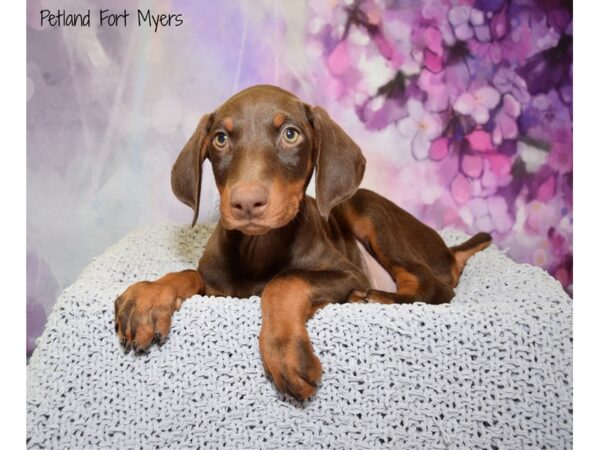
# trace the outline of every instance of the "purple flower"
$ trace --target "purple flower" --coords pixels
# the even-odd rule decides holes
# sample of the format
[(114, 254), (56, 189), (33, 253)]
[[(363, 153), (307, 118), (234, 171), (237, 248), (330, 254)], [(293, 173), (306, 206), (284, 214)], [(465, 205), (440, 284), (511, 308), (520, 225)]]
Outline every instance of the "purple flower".
[(478, 127), (466, 136), (465, 137), (469, 144), (471, 149), (480, 152), (489, 152), (493, 150), (493, 147), (491, 138), (490, 133)]
[(444, 159), (448, 155), (449, 151), (449, 145), (448, 138), (442, 137), (432, 141), (429, 151), (429, 157), (431, 160), (438, 161)]
[(461, 114), (470, 116), (479, 124), (484, 124), (488, 122), (490, 110), (496, 107), (500, 100), (500, 94), (496, 89), (489, 86), (484, 86), (472, 92), (466, 92), (459, 96), (453, 106), (454, 110)]
[(435, 74), (428, 70), (423, 70), (420, 75), (418, 81), (418, 85), (427, 95), (426, 106), (428, 110), (438, 112), (446, 110), (449, 106), (449, 88), (444, 80), (445, 78), (444, 73)]
[(477, 35), (478, 39), (484, 40), (489, 37), (489, 30), (485, 23), (485, 16), (483, 12), (467, 5), (462, 5), (458, 6), (455, 6), (450, 9), (448, 15), (448, 21), (452, 26), (457, 40), (466, 41)]
[(428, 27), (423, 29), (418, 29), (413, 32), (412, 38), (413, 46), (418, 49), (422, 49), (422, 56), (423, 64), (430, 72), (437, 73), (441, 71), (443, 67), (443, 56), (444, 50), (442, 44), (443, 41), (441, 32), (437, 29), (432, 27)]
[(522, 104), (526, 104), (530, 101), (531, 97), (527, 89), (527, 85), (524, 79), (517, 75), (513, 70), (506, 67), (501, 67), (494, 75), (492, 82), (501, 94), (512, 94), (516, 100)]
[(500, 145), (504, 139), (515, 139), (518, 135), (518, 128), (516, 120), (519, 116), (521, 112), (521, 105), (512, 95), (508, 94), (503, 97), (503, 103), (495, 118), (495, 125), (493, 133), (493, 141), (495, 145)]
[(410, 99), (407, 104), (409, 115), (399, 123), (399, 127), (400, 133), (411, 140), (411, 148), (413, 156), (418, 160), (422, 160), (427, 158), (432, 140), (440, 136), (442, 129), (442, 123), (438, 116), (425, 111), (422, 104), (416, 100)]
[(453, 196), (455, 200), (458, 204), (462, 204), (466, 202), (470, 198), (471, 192), (471, 185), (469, 181), (462, 173), (458, 173), (451, 183), (450, 189)]
[(483, 169), (483, 158), (479, 155), (464, 154), (461, 164), (461, 168), (464, 174), (471, 178), (478, 178), (481, 176)]

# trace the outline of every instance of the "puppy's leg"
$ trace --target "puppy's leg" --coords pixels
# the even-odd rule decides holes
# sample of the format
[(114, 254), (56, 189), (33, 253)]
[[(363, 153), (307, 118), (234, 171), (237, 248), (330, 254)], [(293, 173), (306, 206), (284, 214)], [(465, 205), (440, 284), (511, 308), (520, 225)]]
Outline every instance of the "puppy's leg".
[(351, 231), (367, 250), (383, 267), (396, 283), (396, 291), (391, 293), (377, 290), (366, 292), (355, 291), (349, 298), (349, 302), (412, 303), (418, 301), (436, 304), (449, 302), (455, 296), (452, 288), (456, 261), (454, 255), (436, 232), (390, 201), (373, 192), (361, 189), (351, 199), (336, 207), (333, 211), (339, 223)]
[(414, 263), (409, 265), (410, 270), (404, 266), (396, 265), (391, 268), (392, 275), (396, 283), (397, 288), (395, 292), (388, 292), (372, 289), (367, 292), (354, 291), (349, 298), (349, 302), (368, 303), (384, 303), (382, 304), (425, 302), (432, 304), (440, 304), (449, 302), (454, 296), (454, 292), (450, 285), (444, 283), (434, 276), (428, 267)]
[(160, 344), (165, 340), (170, 328), (172, 314), (179, 309), (184, 300), (196, 294), (203, 294), (205, 289), (203, 277), (197, 270), (187, 270), (179, 272), (170, 273), (154, 281), (143, 281), (135, 283), (115, 300), (115, 328), (126, 351), (132, 348), (136, 351), (144, 351), (154, 341)]
[(291, 271), (280, 275), (270, 281), (262, 292), (262, 324), (259, 340), (259, 347), (265, 370), (272, 378), (277, 388), (281, 391), (287, 393), (300, 400), (304, 400), (314, 394), (322, 372), (321, 363), (315, 355), (306, 326), (306, 322), (318, 308), (332, 302), (345, 301), (353, 287), (366, 287), (363, 281), (350, 273), (339, 271)]

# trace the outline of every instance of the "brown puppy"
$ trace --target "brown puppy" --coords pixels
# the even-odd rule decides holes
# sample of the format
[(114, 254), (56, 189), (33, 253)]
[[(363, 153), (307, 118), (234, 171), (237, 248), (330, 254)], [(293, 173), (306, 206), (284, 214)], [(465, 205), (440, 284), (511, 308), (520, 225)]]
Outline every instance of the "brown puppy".
[[(460, 246), (448, 248), (437, 233), (391, 202), (373, 192), (358, 188), (364, 173), (365, 161), (359, 148), (321, 107), (309, 107), (292, 94), (277, 87), (261, 85), (249, 88), (232, 97), (214, 112), (204, 116), (177, 159), (172, 171), (172, 188), (177, 198), (194, 209), (194, 224), (197, 218), (199, 206), (202, 162), (209, 158), (220, 195), (221, 218), (196, 269), (166, 275), (155, 281), (144, 281), (133, 284), (115, 302), (116, 329), (126, 349), (145, 350), (154, 341), (162, 342), (168, 334), (172, 315), (185, 299), (197, 294), (246, 297), (257, 294), (262, 296), (262, 326), (259, 339), (260, 351), (266, 372), (271, 375), (278, 389), (304, 400), (314, 393), (322, 371), (319, 359), (315, 356), (305, 323), (317, 309), (329, 303), (348, 302), (409, 303), (420, 301), (436, 304), (450, 301), (465, 263), (472, 254), (488, 246), (492, 238), (481, 232)], [(359, 248), (359, 241), (395, 281), (396, 291), (388, 292), (372, 289)], [(316, 168), (316, 200), (305, 195), (305, 190)]]

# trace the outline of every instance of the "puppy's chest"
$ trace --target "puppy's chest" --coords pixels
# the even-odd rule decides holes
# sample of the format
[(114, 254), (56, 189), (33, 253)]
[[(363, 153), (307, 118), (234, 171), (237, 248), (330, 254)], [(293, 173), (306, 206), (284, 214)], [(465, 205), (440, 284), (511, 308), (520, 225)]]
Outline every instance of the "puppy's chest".
[(287, 250), (276, 242), (269, 242), (261, 240), (243, 242), (239, 244), (234, 253), (234, 264), (235, 270), (240, 277), (256, 280), (267, 280), (280, 270), (287, 265)]
[[(311, 252), (303, 252), (288, 245), (284, 245), (276, 240), (254, 239), (249, 239), (238, 243), (231, 249), (228, 267), (231, 269), (229, 277), (232, 283), (232, 292), (227, 292), (228, 295), (236, 295), (240, 296), (259, 295), (266, 284), (278, 274), (290, 269), (297, 269), (299, 264), (310, 266), (309, 261), (313, 264), (312, 270), (321, 270), (321, 263), (327, 262), (328, 258), (319, 259), (310, 256)], [(379, 263), (376, 259), (367, 252), (363, 245), (357, 242), (362, 262), (362, 266), (370, 282), (371, 288), (388, 291), (394, 291), (396, 287), (394, 282), (388, 273)], [(293, 260), (298, 264), (289, 264)]]

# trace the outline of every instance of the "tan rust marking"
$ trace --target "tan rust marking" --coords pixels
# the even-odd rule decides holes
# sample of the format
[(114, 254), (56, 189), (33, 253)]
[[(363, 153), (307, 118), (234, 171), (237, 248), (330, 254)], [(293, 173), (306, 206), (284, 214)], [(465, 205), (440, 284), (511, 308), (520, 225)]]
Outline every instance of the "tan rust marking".
[(262, 325), (259, 337), (259, 348), (265, 370), (272, 376), (274, 382), (279, 390), (290, 393), (300, 399), (305, 399), (313, 395), (316, 389), (315, 383), (321, 376), (322, 368), (319, 360), (314, 354), (305, 324), (307, 320), (313, 312), (311, 301), (312, 288), (308, 282), (298, 277), (288, 277), (273, 280), (266, 286), (262, 294), (261, 306), (262, 310)]
[(462, 250), (454, 252), (454, 257), (455, 261), (451, 269), (452, 279), (453, 283), (453, 287), (456, 287), (458, 283), (460, 277), (468, 259), (476, 253), (488, 247), (491, 243), (491, 241), (486, 241), (474, 247), (470, 248), (466, 250)]
[(347, 221), (351, 226), (353, 234), (358, 237), (362, 241), (366, 241), (373, 251), (378, 262), (389, 272), (391, 271), (393, 262), (382, 252), (377, 240), (376, 229), (371, 219), (366, 216), (361, 216), (354, 211), (351, 207), (344, 207), (342, 211), (345, 216)]
[[(368, 242), (378, 261), (390, 274), (396, 283), (396, 293), (405, 296), (415, 297), (420, 289), (420, 283), (418, 277), (403, 267), (395, 265), (393, 261), (382, 251), (377, 240), (376, 229), (372, 221), (369, 217), (359, 215), (350, 207), (347, 206), (343, 208), (343, 213), (350, 224), (353, 232), (360, 240)], [(369, 298), (378, 302), (385, 303), (389, 303), (390, 299), (381, 294), (376, 300), (374, 295), (375, 291), (369, 291)]]
[(391, 296), (391, 294), (389, 293), (377, 290), (370, 290), (367, 296), (367, 303), (390, 304), (394, 304), (396, 303)]
[(283, 181), (280, 176), (276, 176), (271, 186), (269, 195), (270, 199), (267, 211), (265, 213), (265, 224), (272, 228), (277, 228), (283, 226), (294, 218), (299, 210), (300, 203), (304, 195), (304, 188), (305, 180), (301, 179), (294, 182)]
[(277, 128), (279, 128), (284, 122), (286, 118), (286, 116), (285, 115), (281, 113), (276, 113), (273, 120), (273, 125)]
[(451, 266), (451, 275), (452, 287), (456, 287), (461, 274), (461, 270), (459, 269), (457, 261), (456, 262), (456, 258), (454, 262)]
[(348, 223), (350, 223), (353, 233), (356, 236), (361, 240), (370, 242), (372, 237), (374, 237), (372, 222), (366, 217), (358, 215), (352, 208), (348, 207), (343, 207), (342, 212), (346, 219)]
[(262, 294), (262, 300), (261, 304), (263, 317), (263, 323), (268, 325), (269, 330), (278, 336), (295, 334), (305, 332), (305, 323), (311, 315), (313, 309), (310, 301), (311, 287), (307, 281), (296, 277), (275, 279), (268, 283)]
[(181, 299), (185, 299), (204, 291), (205, 287), (204, 280), (197, 270), (187, 270), (181, 272), (169, 273), (162, 277), (156, 280), (156, 284), (172, 288), (175, 290), (178, 301), (178, 310), (181, 304)]
[[(294, 182), (285, 182), (276, 176), (269, 190), (269, 201), (263, 217), (255, 222), (270, 228), (278, 228), (285, 225), (295, 217), (299, 210), (300, 203), (304, 195), (304, 179)], [(228, 183), (223, 189), (219, 189), (221, 199), (220, 206), (223, 223), (227, 229), (234, 227), (239, 223), (232, 215), (230, 205), (230, 200), (231, 190)]]
[(397, 294), (401, 295), (412, 296), (416, 296), (420, 287), (419, 279), (412, 273), (408, 271), (402, 267), (395, 267), (393, 270), (394, 278), (396, 282), (397, 288)]
[(204, 292), (205, 286), (202, 276), (195, 270), (187, 270), (182, 272), (170, 273), (153, 282), (146, 281), (134, 283), (117, 299), (115, 315), (119, 326), (117, 330), (121, 339), (128, 345), (132, 344), (134, 349), (145, 350), (152, 342), (157, 332), (161, 338), (166, 337), (169, 331), (172, 313), (180, 308), (183, 300), (196, 294)]
[(231, 190), (229, 184), (224, 187), (217, 186), (219, 192), (220, 198), (220, 208), (222, 219), (224, 219), (224, 225), (227, 225), (232, 219), (230, 204), (230, 194)]
[(234, 127), (233, 120), (230, 118), (225, 118), (224, 121), (224, 125), (225, 129), (229, 132), (232, 132)]

